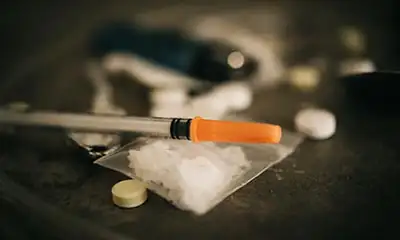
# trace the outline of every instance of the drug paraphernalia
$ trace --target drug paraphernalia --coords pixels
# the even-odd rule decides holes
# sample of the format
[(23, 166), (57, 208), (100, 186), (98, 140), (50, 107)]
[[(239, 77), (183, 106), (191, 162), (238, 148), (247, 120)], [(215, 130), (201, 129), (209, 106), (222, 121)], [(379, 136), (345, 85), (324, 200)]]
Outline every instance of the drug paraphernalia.
[(316, 140), (321, 140), (329, 138), (335, 133), (336, 129), (336, 120), (334, 115), (328, 111), (321, 109), (309, 108), (301, 110), (296, 116), (295, 119), (295, 123), (296, 129), (300, 132), (305, 134), (309, 137)]
[(171, 202), (180, 209), (189, 210), (200, 215), (205, 213), (215, 204), (215, 200), (228, 185), (233, 181), (244, 174), (249, 169), (251, 164), (242, 149), (238, 146), (232, 146), (220, 147), (213, 143), (206, 143), (194, 144), (187, 141), (157, 140), (155, 141), (150, 141), (138, 148), (129, 150), (128, 155), (129, 166), (135, 178), (147, 183), (150, 189)]
[(192, 119), (176, 118), (152, 118), (125, 116), (114, 116), (66, 113), (44, 112), (34, 112), (22, 113), (0, 110), (0, 124), (14, 125), (33, 126), (52, 127), (71, 130), (80, 130), (98, 132), (129, 133), (140, 133), (159, 136), (169, 137), (175, 139), (183, 139), (190, 140), (194, 142), (229, 142), (252, 143), (279, 143), (281, 139), (282, 131), (280, 126), (264, 123), (242, 122), (211, 120), (196, 117)]
[(96, 164), (121, 173), (131, 178), (138, 179), (147, 184), (148, 189), (167, 200), (180, 209), (189, 211), (199, 215), (206, 213), (231, 194), (247, 184), (261, 174), (270, 167), (276, 164), (293, 152), (302, 139), (301, 135), (285, 131), (279, 144), (247, 144), (213, 143), (207, 142), (193, 143), (189, 141), (179, 141), (168, 139), (146, 138), (148, 137), (139, 138), (119, 149), (95, 161)]
[(113, 186), (111, 191), (112, 195), (112, 199), (115, 205), (122, 208), (132, 208), (137, 207), (143, 204), (147, 199), (147, 192), (145, 184), (135, 179), (129, 179), (131, 180), (126, 180), (119, 182)]

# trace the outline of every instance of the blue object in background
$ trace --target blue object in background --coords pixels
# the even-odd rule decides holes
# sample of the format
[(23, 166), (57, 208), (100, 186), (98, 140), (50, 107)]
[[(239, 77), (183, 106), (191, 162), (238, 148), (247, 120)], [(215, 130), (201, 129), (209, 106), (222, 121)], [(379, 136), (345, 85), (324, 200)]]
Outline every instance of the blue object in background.
[(254, 72), (256, 68), (256, 62), (246, 56), (244, 65), (240, 68), (232, 68), (227, 64), (227, 56), (238, 49), (220, 43), (196, 41), (186, 37), (178, 31), (167, 29), (153, 29), (145, 28), (129, 23), (112, 23), (99, 30), (93, 37), (92, 48), (94, 54), (99, 57), (114, 52), (122, 52), (134, 54), (154, 63), (201, 80), (216, 82), (223, 82), (235, 79), (242, 79), (248, 76)]

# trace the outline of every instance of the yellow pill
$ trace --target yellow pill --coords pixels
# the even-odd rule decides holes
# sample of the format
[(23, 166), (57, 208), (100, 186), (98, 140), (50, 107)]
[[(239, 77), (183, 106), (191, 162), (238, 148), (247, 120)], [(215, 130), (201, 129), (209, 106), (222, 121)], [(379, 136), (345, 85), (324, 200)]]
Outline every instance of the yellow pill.
[(138, 180), (130, 179), (131, 180), (126, 180), (119, 182), (113, 186), (111, 191), (112, 193), (112, 199), (115, 205), (122, 208), (132, 208), (137, 207), (143, 204), (147, 199), (147, 192), (146, 185)]
[(307, 90), (312, 90), (316, 88), (320, 81), (320, 73), (318, 69), (316, 67), (310, 66), (304, 65), (306, 66), (297, 66), (293, 67), (288, 70), (288, 76), (290, 84), (300, 90), (309, 91)]

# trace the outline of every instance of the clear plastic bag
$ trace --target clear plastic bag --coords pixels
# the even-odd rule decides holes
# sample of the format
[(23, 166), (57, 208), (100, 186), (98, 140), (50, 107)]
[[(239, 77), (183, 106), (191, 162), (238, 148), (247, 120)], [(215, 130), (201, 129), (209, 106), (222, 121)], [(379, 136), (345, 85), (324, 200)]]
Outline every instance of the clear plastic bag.
[[(275, 164), (281, 161), (295, 150), (298, 144), (302, 142), (303, 138), (295, 133), (284, 131), (282, 140), (280, 144), (257, 144), (193, 143), (188, 141), (153, 139), (155, 138), (140, 138), (116, 151), (95, 161), (95, 163), (107, 168), (117, 171), (131, 178), (137, 178), (147, 183), (149, 189), (169, 201), (179, 209), (190, 211), (198, 215), (202, 215), (210, 210), (227, 197), (245, 185)], [(164, 154), (164, 158), (168, 158), (172, 154), (181, 154), (182, 158), (188, 155), (194, 155), (187, 162), (192, 163), (199, 158), (204, 157), (210, 159), (214, 157), (213, 162), (214, 165), (229, 163), (224, 166), (230, 165), (239, 167), (234, 169), (224, 170), (225, 176), (222, 180), (218, 178), (218, 174), (211, 175), (217, 179), (206, 183), (204, 181), (211, 177), (208, 172), (205, 177), (198, 172), (193, 173), (183, 172), (183, 174), (188, 176), (197, 174), (199, 179), (190, 180), (186, 178), (185, 183), (192, 182), (191, 189), (183, 191), (175, 191), (171, 185), (181, 181), (175, 180), (169, 176), (167, 181), (167, 175), (162, 175), (165, 169), (170, 170), (177, 167), (173, 164), (164, 164), (168, 159), (156, 159), (160, 153)], [(158, 172), (151, 172), (155, 177), (149, 177), (149, 172), (144, 175), (143, 169), (133, 169), (138, 162), (138, 158), (151, 160), (158, 164), (157, 166)], [(144, 147), (154, 144), (160, 146), (152, 148), (155, 151), (143, 151)], [(140, 154), (147, 154), (149, 157), (140, 157)], [(160, 181), (151, 181), (166, 176)], [(147, 176), (145, 180), (136, 175), (143, 176)], [(239, 158), (243, 151), (243, 158)], [(215, 182), (222, 183), (216, 186)], [(136, 159), (134, 154), (139, 154)], [(197, 152), (200, 156), (195, 156)], [(208, 187), (213, 189), (203, 189)], [(159, 154), (156, 150), (160, 150)], [(211, 192), (215, 193), (210, 195)]]

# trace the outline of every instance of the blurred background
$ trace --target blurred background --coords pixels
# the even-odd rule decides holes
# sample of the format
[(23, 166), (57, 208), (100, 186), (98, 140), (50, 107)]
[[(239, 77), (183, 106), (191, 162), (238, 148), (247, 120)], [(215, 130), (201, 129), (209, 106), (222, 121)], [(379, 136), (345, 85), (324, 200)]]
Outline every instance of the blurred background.
[[(236, 236), (259, 238), (269, 236), (273, 239), (291, 239), (301, 237), (358, 237), (367, 233), (360, 230), (378, 224), (398, 212), (389, 202), (387, 208), (371, 210), (381, 219), (361, 222), (361, 228), (350, 228), (344, 219), (353, 214), (365, 219), (369, 217), (355, 210), (359, 196), (376, 196), (362, 207), (376, 206), (379, 201), (375, 193), (389, 182), (393, 184), (397, 168), (394, 135), (381, 133), (396, 132), (396, 118), (358, 112), (359, 108), (345, 99), (345, 88), (338, 79), (347, 75), (382, 70), (398, 71), (400, 54), (397, 24), (399, 17), (397, 1), (247, 1), (241, 0), (225, 1), (118, 1), (34, 2), (13, 1), (3, 4), (0, 24), (2, 53), (0, 73), (0, 105), (5, 106), (15, 103), (37, 110), (50, 110), (104, 114), (167, 117), (190, 117), (198, 115), (221, 119), (247, 119), (270, 122), (282, 125), (286, 129), (293, 130), (293, 118), (297, 111), (310, 105), (330, 109), (342, 124), (337, 137), (325, 143), (303, 146), (295, 158), (302, 162), (308, 177), (288, 176), (289, 183), (270, 183), (277, 179), (268, 175), (247, 189), (246, 196), (238, 197), (262, 209), (257, 213), (231, 200), (204, 220), (197, 220), (169, 210), (158, 200), (138, 214), (146, 220), (139, 227), (131, 230), (129, 224), (139, 221), (134, 216), (118, 212), (110, 206), (108, 193), (110, 185), (122, 176), (94, 167), (84, 148), (90, 145), (120, 145), (124, 143), (113, 136), (95, 136), (84, 133), (39, 132), (32, 130), (17, 131), (12, 137), (2, 133), (0, 166), (2, 170), (1, 192), (6, 200), (0, 212), (1, 225), (6, 239), (29, 239), (33, 236), (44, 236), (54, 240), (61, 231), (65, 236), (76, 237), (103, 234), (105, 239), (123, 239), (120, 233), (140, 239), (148, 237), (145, 232), (154, 220), (156, 230), (149, 237), (176, 236), (214, 238), (232, 236), (213, 228), (213, 223), (221, 221), (221, 226), (229, 226), (230, 219), (240, 218), (244, 225), (233, 231)], [(278, 220), (264, 220), (271, 218), (269, 207), (261, 203), (276, 193), (269, 191), (260, 196), (257, 190), (271, 185), (275, 192), (299, 191), (293, 200), (287, 200), (290, 196), (283, 194), (271, 203), (283, 217)], [(42, 213), (31, 210), (42, 204), (70, 214), (72, 220), (47, 208)], [(345, 165), (352, 170), (344, 175), (360, 176), (358, 181), (349, 183), (338, 171)], [(361, 168), (361, 162), (372, 156), (390, 159), (384, 167), (374, 160)], [(277, 227), (282, 220), (291, 232), (283, 228), (267, 233), (263, 229), (267, 222)], [(46, 230), (34, 224), (36, 220), (54, 222), (56, 230)], [(326, 218), (331, 219), (314, 233), (312, 222)], [(73, 235), (67, 230), (61, 230), (66, 223), (74, 222), (77, 229)], [(284, 212), (289, 206), (303, 207), (303, 211)], [(390, 191), (386, 198), (394, 201), (397, 192)], [(331, 210), (341, 202), (346, 207), (338, 211)], [(22, 196), (32, 197), (32, 202), (23, 204)], [(321, 157), (332, 160), (330, 164), (319, 163)], [(371, 123), (381, 123), (382, 129), (377, 131)], [(89, 223), (81, 224), (74, 218), (85, 218)], [(358, 191), (358, 185), (371, 186), (375, 186)], [(310, 194), (307, 187), (317, 189), (315, 194)], [(55, 224), (53, 219), (67, 219)], [(17, 204), (25, 205), (22, 211), (18, 209)], [(315, 152), (320, 158), (311, 160)], [(333, 192), (339, 194), (337, 198), (329, 195)], [(150, 218), (153, 213), (157, 216), (157, 220)], [(333, 184), (326, 185), (333, 178)], [(310, 216), (310, 211), (318, 214)]]

